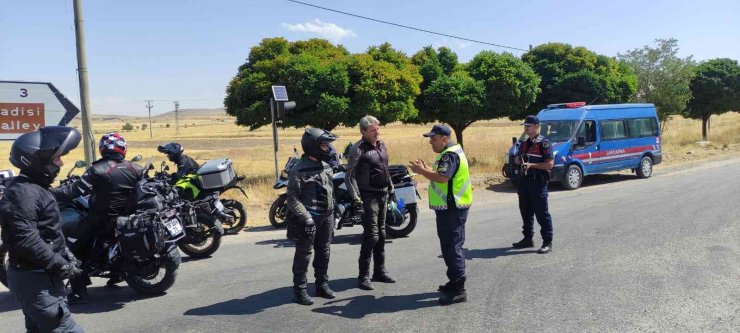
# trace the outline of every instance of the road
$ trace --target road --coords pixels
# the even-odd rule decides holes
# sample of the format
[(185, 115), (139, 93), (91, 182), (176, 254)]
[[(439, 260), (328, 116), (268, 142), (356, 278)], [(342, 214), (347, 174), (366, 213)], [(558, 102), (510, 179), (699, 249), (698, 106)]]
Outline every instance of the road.
[[(706, 163), (689, 169), (658, 173), (645, 181), (622, 175), (603, 176), (576, 191), (552, 190), (549, 200), (555, 227), (554, 253), (542, 256), (531, 250), (511, 250), (510, 245), (521, 237), (516, 194), (503, 192), (501, 188), (476, 189), (478, 199), (468, 218), (466, 246), (469, 302), (445, 307), (438, 306), (436, 286), (446, 281), (432, 214), (423, 207), (418, 228), (408, 238), (392, 240), (386, 247), (389, 272), (400, 282), (386, 285), (375, 284), (376, 290), (368, 292), (355, 288), (361, 227), (338, 230), (332, 249), (330, 269), (332, 287), (339, 293), (336, 300), (316, 299), (318, 303), (307, 307), (291, 303), (290, 271), (293, 249), (284, 239), (284, 231), (252, 231), (228, 238), (212, 259), (183, 262), (176, 285), (164, 297), (142, 298), (127, 287), (107, 290), (99, 278), (91, 289), (92, 304), (73, 307), (74, 317), (88, 332), (513, 332), (623, 332), (628, 331), (673, 332), (737, 332), (740, 328), (740, 187), (740, 158)], [(0, 285), (0, 332), (22, 332), (22, 315), (12, 295)]]

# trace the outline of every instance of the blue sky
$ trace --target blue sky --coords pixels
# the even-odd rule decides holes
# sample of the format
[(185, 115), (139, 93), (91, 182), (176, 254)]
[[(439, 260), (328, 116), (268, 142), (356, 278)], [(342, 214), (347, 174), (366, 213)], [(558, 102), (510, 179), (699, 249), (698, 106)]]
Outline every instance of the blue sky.
[[(464, 62), (483, 49), (503, 52), (507, 50), (380, 24), (279, 0), (259, 1), (207, 0), (87, 0), (83, 2), (92, 113), (146, 115), (144, 99), (181, 100), (181, 108), (222, 107), (225, 87), (248, 55), (249, 49), (263, 38), (281, 36), (294, 40), (322, 37), (344, 45), (352, 52), (362, 52), (369, 46), (387, 42), (410, 55), (426, 45), (451, 47)], [(376, 0), (372, 1), (306, 0), (310, 3), (416, 27), (524, 49), (546, 42), (563, 42), (586, 47), (599, 53), (611, 56), (652, 43), (655, 38), (678, 38), (681, 56), (692, 55), (698, 60), (720, 57), (740, 59), (740, 0), (677, 1), (651, 0), (593, 1), (580, 0), (562, 1), (505, 1), (487, 0), (448, 1), (432, 0), (400, 1)], [(47, 81), (53, 83), (79, 107), (79, 98), (72, 0), (0, 1), (0, 80)], [(155, 101), (153, 114), (163, 113), (174, 109), (171, 101)], [(521, 51), (509, 51), (519, 56)]]

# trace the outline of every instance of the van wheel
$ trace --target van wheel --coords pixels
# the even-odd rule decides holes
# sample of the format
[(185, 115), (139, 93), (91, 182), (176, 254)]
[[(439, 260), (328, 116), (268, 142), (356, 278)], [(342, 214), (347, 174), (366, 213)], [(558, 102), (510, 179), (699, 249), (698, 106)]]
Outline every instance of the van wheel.
[(573, 190), (578, 188), (581, 186), (583, 179), (583, 174), (579, 166), (575, 164), (572, 164), (567, 167), (566, 171), (562, 180), (562, 186), (569, 190)]
[(642, 178), (642, 179), (651, 177), (653, 165), (652, 158), (649, 156), (645, 156), (641, 159), (639, 167), (636, 169), (638, 178)]

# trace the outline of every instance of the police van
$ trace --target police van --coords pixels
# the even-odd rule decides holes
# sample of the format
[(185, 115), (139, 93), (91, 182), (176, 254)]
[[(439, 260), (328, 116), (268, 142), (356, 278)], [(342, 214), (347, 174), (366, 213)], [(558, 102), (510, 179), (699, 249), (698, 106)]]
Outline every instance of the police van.
[[(622, 170), (630, 169), (640, 178), (647, 178), (651, 176), (654, 165), (661, 163), (662, 157), (660, 130), (656, 110), (654, 104), (634, 104), (588, 105), (584, 102), (552, 104), (537, 114), (540, 124), (540, 134), (552, 141), (554, 162), (550, 181), (560, 181), (564, 188), (572, 190), (581, 186), (584, 176)], [(518, 152), (520, 145), (528, 138), (524, 133), (519, 139), (512, 137), (513, 146), (509, 149), (503, 170), (505, 176), (509, 178), (516, 184), (521, 171), (519, 167), (513, 163), (514, 157)]]

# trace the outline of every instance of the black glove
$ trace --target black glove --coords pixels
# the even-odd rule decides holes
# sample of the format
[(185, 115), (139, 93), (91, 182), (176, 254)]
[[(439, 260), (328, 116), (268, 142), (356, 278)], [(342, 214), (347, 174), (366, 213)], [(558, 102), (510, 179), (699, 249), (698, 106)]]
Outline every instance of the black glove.
[(68, 279), (76, 277), (81, 275), (82, 274), (82, 270), (73, 264), (68, 262), (61, 266), (59, 270), (59, 276), (63, 279)]
[(395, 191), (391, 191), (389, 194), (389, 198), (390, 202), (392, 202), (397, 203), (397, 199), (396, 196)]
[(311, 236), (315, 234), (316, 232), (316, 226), (313, 220), (311, 219), (310, 219), (305, 222), (304, 230), (305, 229), (306, 236)]

